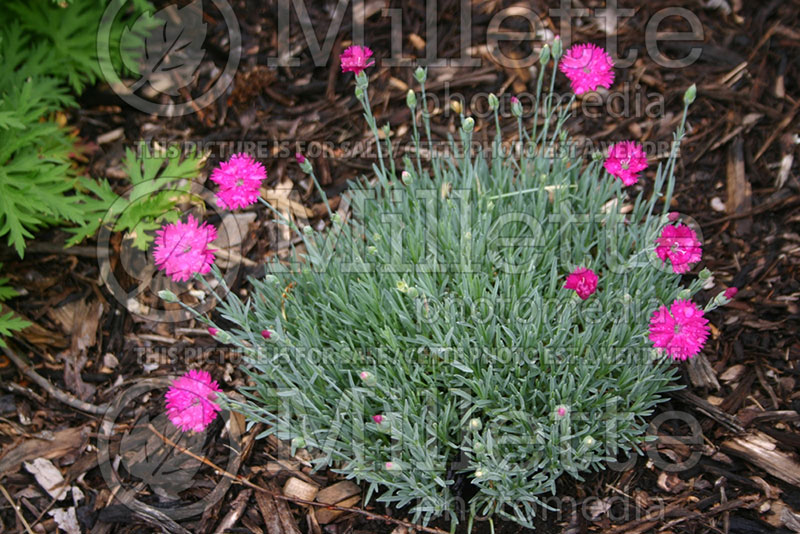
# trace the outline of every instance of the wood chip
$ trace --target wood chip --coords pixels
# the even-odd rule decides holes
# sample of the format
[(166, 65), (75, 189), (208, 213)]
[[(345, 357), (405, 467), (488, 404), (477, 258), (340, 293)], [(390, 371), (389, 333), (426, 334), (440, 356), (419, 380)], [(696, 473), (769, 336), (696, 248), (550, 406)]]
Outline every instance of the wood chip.
[(756, 431), (747, 435), (730, 439), (723, 442), (721, 446), (722, 450), (739, 457), (763, 469), (773, 476), (796, 486), (800, 486), (800, 466), (795, 455), (779, 450), (776, 445), (776, 441), (764, 433)]
[(295, 498), (310, 501), (314, 500), (320, 490), (318, 487), (294, 477), (290, 477), (286, 482), (283, 488), (283, 494), (291, 498)]

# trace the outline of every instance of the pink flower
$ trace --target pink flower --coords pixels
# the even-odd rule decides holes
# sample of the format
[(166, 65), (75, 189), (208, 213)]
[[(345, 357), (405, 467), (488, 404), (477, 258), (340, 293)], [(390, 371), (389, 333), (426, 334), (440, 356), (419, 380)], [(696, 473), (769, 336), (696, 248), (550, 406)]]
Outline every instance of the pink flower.
[(218, 205), (222, 208), (232, 210), (246, 207), (256, 202), (260, 194), (259, 189), (262, 182), (267, 178), (267, 174), (262, 164), (255, 161), (248, 154), (240, 153), (232, 156), (227, 162), (223, 162), (213, 171), (210, 179), (221, 186), (216, 197)]
[(175, 380), (165, 394), (167, 414), (171, 422), (183, 432), (190, 430), (201, 433), (216, 417), (217, 413), (221, 408), (214, 402), (220, 390), (216, 381), (212, 381), (211, 375), (205, 371), (192, 370)]
[(575, 290), (578, 295), (581, 299), (585, 300), (596, 291), (598, 281), (598, 277), (591, 269), (585, 268), (578, 268), (568, 275), (564, 288)]
[(724, 297), (729, 300), (733, 299), (736, 295), (738, 293), (738, 289), (735, 287), (731, 287), (727, 289), (726, 289), (724, 293)]
[(370, 373), (366, 371), (362, 371), (359, 375), (362, 380), (366, 380), (370, 377)]
[(563, 405), (559, 405), (556, 410), (556, 414), (560, 417), (564, 417), (567, 413), (567, 408)]
[(383, 416), (379, 414), (372, 416), (373, 421), (377, 424), (381, 424), (383, 420)]
[(694, 356), (700, 352), (709, 334), (708, 320), (704, 316), (704, 311), (689, 300), (675, 300), (669, 308), (662, 306), (654, 312), (650, 320), (649, 337), (655, 347), (663, 349), (673, 358), (677, 360), (685, 360)]
[(374, 65), (374, 60), (370, 60), (370, 58), (373, 54), (372, 50), (367, 47), (356, 45), (351, 45), (340, 55), (342, 72), (353, 72), (358, 74), (366, 68)]
[(661, 235), (656, 241), (657, 245), (655, 251), (660, 259), (665, 263), (669, 258), (674, 273), (685, 273), (690, 269), (690, 265), (701, 260), (702, 246), (695, 233), (689, 226), (680, 223), (674, 226), (665, 226), (662, 231)]
[(625, 186), (629, 186), (638, 182), (638, 173), (647, 168), (647, 159), (646, 154), (640, 144), (632, 141), (624, 141), (610, 145), (607, 156), (603, 166), (608, 172), (622, 181)]
[(270, 339), (271, 335), (271, 333), (269, 330), (265, 329), (261, 331), (261, 336), (265, 339)]
[(297, 163), (301, 165), (305, 163), (306, 161), (306, 159), (304, 155), (298, 152), (295, 155), (295, 156)]
[(515, 96), (511, 96), (510, 101), (512, 105), (519, 104), (520, 104), (520, 100)]
[(588, 91), (594, 91), (599, 87), (609, 88), (614, 80), (613, 62), (609, 54), (603, 49), (593, 44), (576, 44), (566, 51), (559, 66), (560, 70), (569, 78), (572, 88), (577, 96)]
[(191, 278), (195, 273), (204, 274), (208, 273), (214, 260), (214, 250), (207, 247), (217, 236), (216, 228), (205, 223), (200, 224), (193, 216), (189, 215), (186, 224), (179, 220), (175, 223), (166, 225), (156, 232), (155, 246), (153, 251), (155, 264), (160, 270), (164, 270), (169, 277), (178, 282), (182, 282)]
[(208, 329), (208, 333), (213, 337), (217, 335), (219, 330), (213, 327), (209, 327)]

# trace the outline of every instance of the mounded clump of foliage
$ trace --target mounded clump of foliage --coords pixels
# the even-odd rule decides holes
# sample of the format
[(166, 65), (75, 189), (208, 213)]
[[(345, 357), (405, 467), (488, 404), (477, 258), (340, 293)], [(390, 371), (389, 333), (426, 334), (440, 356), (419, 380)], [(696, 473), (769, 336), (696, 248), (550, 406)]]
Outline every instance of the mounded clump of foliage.
[[(380, 155), (393, 147), (381, 140), (369, 106), (367, 75), (358, 71), (355, 90), (374, 135), (380, 158), (372, 177), (350, 185), (348, 218), (335, 212), (328, 232), (295, 228), (305, 243), (287, 262), (272, 261), (265, 278), (252, 281), (253, 290), (246, 303), (231, 292), (219, 309), (232, 328), (215, 325), (215, 338), (239, 347), (247, 355), (245, 368), (251, 379), (242, 398), (227, 398), (231, 408), (244, 413), (251, 424), (265, 423), (266, 431), (309, 451), (316, 469), (326, 467), (369, 486), (366, 496), (399, 507), (410, 505), (413, 518), (426, 522), (443, 514), (458, 523), (458, 496), (466, 482), (476, 488), (466, 506), (467, 517), (496, 514), (531, 526), (536, 508), (564, 474), (580, 479), (583, 472), (600, 468), (643, 441), (648, 417), (672, 386), (675, 370), (670, 357), (656, 350), (648, 337), (648, 324), (656, 308), (696, 294), (707, 272), (684, 290), (679, 277), (653, 254), (658, 237), (671, 218), (667, 212), (674, 184), (673, 172), (684, 125), (678, 129), (669, 158), (658, 167), (651, 194), (630, 195), (621, 182), (604, 171), (602, 154), (584, 160), (564, 128), (570, 105), (554, 106), (552, 81), (548, 92), (538, 81), (536, 110), (543, 109), (544, 127), (524, 128), (518, 100), (511, 107), (522, 143), (503, 151), (496, 98), (491, 97), (497, 137), (487, 154), (473, 146), (474, 120), (462, 116), (460, 135), (445, 154), (434, 152), (425, 166), (422, 133), (431, 142), (427, 113), (417, 125), (417, 94), (409, 93), (415, 144), (402, 172)], [(598, 274), (597, 290), (585, 297), (564, 287), (568, 275), (581, 267)], [(415, 73), (422, 86), (422, 111), (426, 111), (424, 70)], [(310, 163), (298, 156), (301, 167), (313, 177)], [(553, 78), (561, 55), (555, 50)], [(548, 49), (541, 64), (550, 63)], [(632, 208), (621, 214), (623, 202)]]

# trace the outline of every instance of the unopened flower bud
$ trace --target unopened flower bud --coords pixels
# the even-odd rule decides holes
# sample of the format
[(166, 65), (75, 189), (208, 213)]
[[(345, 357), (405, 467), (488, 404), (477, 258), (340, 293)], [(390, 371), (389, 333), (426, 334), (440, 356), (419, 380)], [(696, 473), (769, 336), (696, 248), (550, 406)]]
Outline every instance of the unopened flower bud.
[(484, 472), (481, 470), (479, 469), (474, 472), (474, 477), (476, 478), (480, 478), (484, 476)]
[(372, 416), (372, 420), (377, 424), (381, 424), (383, 421), (383, 416), (379, 414), (377, 414)]
[(419, 296), (419, 292), (417, 288), (412, 286), (408, 289), (407, 293), (411, 298), (415, 298)]
[(462, 124), (462, 129), (467, 133), (471, 133), (474, 129), (474, 120), (472, 117), (468, 117), (466, 118), (465, 118)]
[(413, 90), (409, 89), (407, 93), (406, 101), (407, 105), (410, 109), (415, 109), (417, 104), (417, 100), (415, 92)]
[(305, 225), (303, 228), (303, 232), (306, 236), (310, 236), (313, 235), (314, 231), (314, 229), (309, 225)]
[(403, 293), (407, 293), (409, 289), (409, 288), (408, 284), (402, 279), (397, 281), (396, 286), (397, 290)]
[(497, 109), (499, 105), (499, 101), (497, 97), (494, 93), (490, 93), (488, 97), (488, 101), (489, 107), (493, 111)]
[(480, 430), (482, 427), (482, 423), (480, 419), (476, 418), (472, 418), (469, 422), (469, 428), (472, 430)]
[(337, 212), (332, 214), (331, 220), (336, 224), (340, 224), (342, 221), (341, 215)]
[(540, 64), (544, 66), (549, 62), (551, 54), (550, 45), (545, 44), (540, 53), (539, 60)]
[(402, 171), (401, 176), (401, 180), (402, 180), (404, 184), (409, 184), (414, 181), (413, 180), (413, 175), (407, 171)]
[(163, 300), (166, 302), (178, 302), (178, 298), (177, 297), (172, 291), (168, 290), (162, 290), (158, 292), (158, 296)]
[(562, 52), (562, 42), (559, 36), (555, 36), (552, 46), (552, 54), (555, 59), (560, 59)]
[(269, 274), (264, 277), (265, 284), (266, 283), (275, 284), (279, 284), (279, 279), (275, 275)]
[(382, 131), (383, 133), (385, 138), (387, 138), (390, 136), (391, 130), (389, 123), (387, 123), (382, 127)]
[(520, 101), (516, 96), (511, 96), (511, 111), (513, 116), (518, 117), (522, 117), (522, 105)]
[(702, 280), (707, 280), (711, 278), (712, 274), (710, 270), (708, 268), (704, 268), (698, 273), (698, 277)]
[(359, 100), (363, 98), (364, 92), (362, 88), (357, 86), (355, 90), (355, 95)]
[(426, 81), (427, 75), (427, 69), (424, 68), (420, 66), (415, 70), (414, 75), (416, 79), (419, 83), (423, 83)]
[(724, 293), (724, 297), (729, 300), (734, 298), (738, 292), (738, 289), (735, 287), (731, 287), (727, 289), (726, 289)]
[(683, 100), (685, 105), (691, 105), (696, 98), (697, 90), (696, 84), (692, 84), (686, 91), (684, 94)]
[(456, 99), (452, 99), (450, 103), (450, 107), (453, 112), (457, 114), (461, 114), (463, 110), (463, 107), (460, 101)]

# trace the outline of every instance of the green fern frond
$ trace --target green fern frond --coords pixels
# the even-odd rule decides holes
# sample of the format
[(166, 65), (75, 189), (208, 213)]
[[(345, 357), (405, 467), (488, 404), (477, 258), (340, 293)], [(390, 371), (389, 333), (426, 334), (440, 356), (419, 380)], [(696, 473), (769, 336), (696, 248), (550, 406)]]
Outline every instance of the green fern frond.
[(82, 178), (81, 183), (87, 193), (80, 206), (85, 216), (85, 224), (68, 230), (75, 235), (67, 241), (67, 246), (72, 246), (93, 235), (103, 226), (118, 232), (127, 232), (134, 240), (134, 246), (142, 250), (146, 249), (153, 240), (152, 230), (159, 228), (165, 222), (174, 222), (177, 217), (176, 204), (188, 194), (191, 180), (197, 176), (202, 160), (193, 151), (181, 159), (179, 154), (154, 154), (142, 143), (139, 157), (132, 149), (127, 149), (123, 165), (131, 184), (122, 195), (117, 194), (106, 179), (96, 183), (92, 180)]

